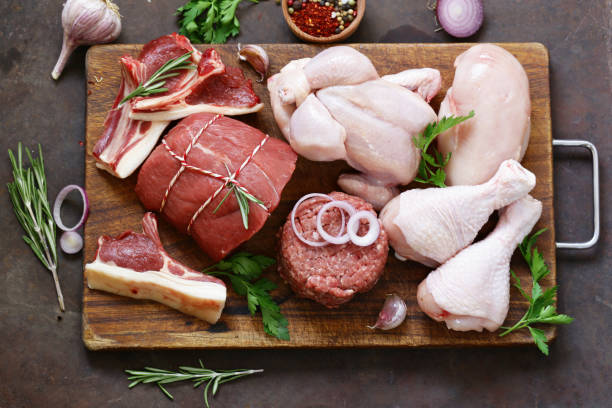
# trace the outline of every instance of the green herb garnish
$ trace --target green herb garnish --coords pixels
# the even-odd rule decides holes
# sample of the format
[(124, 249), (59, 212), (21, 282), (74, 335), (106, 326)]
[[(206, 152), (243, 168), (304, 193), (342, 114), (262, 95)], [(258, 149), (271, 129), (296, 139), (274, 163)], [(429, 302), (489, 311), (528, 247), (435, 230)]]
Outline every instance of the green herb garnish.
[(131, 375), (127, 378), (132, 381), (128, 386), (130, 389), (141, 383), (156, 383), (160, 389), (169, 399), (173, 400), (174, 398), (166, 389), (163, 385), (174, 382), (188, 380), (194, 382), (194, 389), (206, 382), (207, 383), (204, 389), (204, 399), (206, 407), (210, 407), (208, 399), (209, 390), (210, 388), (213, 398), (218, 390), (219, 385), (249, 375), (263, 372), (263, 369), (251, 370), (242, 369), (214, 371), (210, 369), (205, 368), (201, 360), (199, 360), (200, 367), (195, 367), (181, 366), (178, 371), (171, 371), (148, 367), (143, 370), (124, 370)]
[(39, 143), (38, 148), (38, 157), (34, 159), (27, 148), (26, 154), (31, 164), (30, 168), (24, 169), (23, 164), (22, 144), (18, 143), (17, 158), (9, 148), (8, 152), (13, 171), (13, 182), (6, 184), (16, 217), (26, 233), (23, 238), (38, 258), (51, 273), (55, 284), (60, 310), (64, 311), (65, 307), (57, 273), (57, 259), (56, 226), (51, 212), (47, 194), (47, 186), (42, 149)]
[[(240, 186), (235, 182), (236, 181), (231, 180), (227, 182), (228, 187), (228, 191), (213, 211), (213, 214), (216, 213), (221, 206), (226, 200), (231, 193), (234, 193), (240, 210), (244, 228), (248, 230), (248, 218), (250, 210), (249, 201), (266, 208), (263, 202), (248, 192), (247, 190)], [(228, 172), (231, 175), (229, 168), (225, 165)]]
[[(179, 17), (180, 34), (185, 36), (195, 43), (225, 43), (230, 36), (235, 37), (239, 32), (240, 24), (236, 15), (236, 10), (239, 4), (243, 0), (191, 0), (177, 9), (176, 13)], [(254, 3), (258, 3), (258, 0), (249, 0)]]
[(529, 301), (529, 308), (522, 318), (515, 324), (511, 327), (501, 327), (505, 329), (500, 335), (500, 337), (504, 336), (513, 331), (527, 327), (530, 332), (539, 350), (545, 355), (549, 355), (549, 349), (546, 343), (546, 336), (543, 330), (537, 329), (530, 326), (533, 324), (539, 323), (558, 324), (569, 324), (575, 319), (565, 314), (557, 314), (556, 309), (553, 305), (558, 286), (555, 286), (543, 291), (539, 283), (539, 281), (550, 273), (550, 271), (538, 249), (533, 247), (537, 239), (546, 229), (542, 229), (532, 235), (525, 238), (519, 247), (523, 257), (529, 266), (533, 281), (531, 296), (527, 294), (521, 285), (521, 281), (512, 270), (511, 274), (515, 282), (513, 286), (517, 288), (523, 297)]
[(450, 152), (444, 157), (435, 147), (431, 146), (431, 153), (427, 153), (431, 144), (438, 135), (467, 120), (474, 116), (474, 111), (470, 111), (469, 115), (456, 117), (455, 116), (443, 117), (439, 122), (435, 122), (428, 124), (423, 133), (413, 138), (416, 147), (421, 151), (422, 159), (419, 164), (418, 175), (414, 180), (420, 183), (432, 184), (438, 187), (446, 187), (445, 183), (446, 175), (443, 169), (447, 164), (451, 156)]
[(206, 268), (203, 272), (216, 277), (224, 276), (229, 278), (236, 293), (247, 298), (247, 304), (251, 315), (255, 314), (258, 308), (261, 310), (264, 330), (267, 334), (283, 340), (290, 340), (287, 320), (282, 314), (279, 307), (270, 295), (270, 291), (276, 289), (276, 284), (264, 278), (260, 278), (263, 271), (275, 263), (274, 259), (260, 255), (255, 255), (245, 252), (240, 252), (216, 264)]
[(170, 59), (165, 63), (148, 79), (144, 82), (139, 84), (137, 88), (121, 100), (118, 106), (122, 105), (127, 101), (135, 97), (143, 97), (168, 91), (168, 89), (163, 87), (166, 83), (166, 79), (180, 75), (180, 70), (193, 70), (197, 66), (190, 61), (189, 60), (193, 51), (190, 51), (177, 58)]

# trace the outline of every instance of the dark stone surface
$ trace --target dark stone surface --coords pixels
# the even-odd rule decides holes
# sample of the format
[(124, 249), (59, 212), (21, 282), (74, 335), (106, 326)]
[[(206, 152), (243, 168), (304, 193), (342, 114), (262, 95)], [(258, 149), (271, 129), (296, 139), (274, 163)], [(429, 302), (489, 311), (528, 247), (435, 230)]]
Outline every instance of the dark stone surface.
[[(88, 352), (81, 342), (81, 256), (60, 256), (61, 280), (68, 312), (59, 314), (51, 279), (20, 238), (21, 234), (4, 187), (0, 189), (0, 223), (3, 227), (0, 273), (0, 407), (150, 407), (203, 406), (202, 394), (186, 384), (168, 386), (177, 399), (172, 404), (154, 386), (139, 386), (129, 392), (122, 369), (149, 366), (169, 368), (196, 363), (200, 357), (212, 368), (265, 368), (265, 374), (222, 386), (213, 406), (218, 407), (335, 407), (476, 406), (485, 407), (564, 406), (609, 407), (612, 319), (611, 201), (611, 85), (612, 51), (611, 0), (492, 0), (485, 2), (485, 27), (470, 40), (510, 42), (539, 41), (550, 49), (553, 129), (555, 138), (591, 140), (600, 149), (602, 236), (598, 246), (588, 251), (558, 251), (559, 309), (577, 318), (572, 325), (561, 329), (547, 359), (533, 347), (509, 349), (422, 350), (184, 351)], [(83, 148), (85, 104), (84, 48), (75, 53), (57, 84), (49, 76), (61, 44), (60, 1), (4, 0), (0, 7), (0, 152), (16, 147), (18, 141), (43, 144), (48, 172), (50, 198), (65, 184), (83, 182)], [(571, 150), (555, 153), (556, 224), (559, 240), (586, 240), (591, 232), (590, 171), (587, 153)], [(384, 42), (454, 41), (442, 32), (435, 33), (432, 14), (426, 9), (426, 1), (370, 0), (364, 22), (351, 40), (357, 42)], [(124, 26), (119, 42), (141, 43), (176, 30), (174, 10), (183, 0), (119, 0)], [(255, 5), (246, 2), (238, 8), (242, 27), (241, 42), (296, 42), (283, 22), (280, 8), (271, 0)], [(0, 163), (1, 183), (11, 180), (7, 156)]]

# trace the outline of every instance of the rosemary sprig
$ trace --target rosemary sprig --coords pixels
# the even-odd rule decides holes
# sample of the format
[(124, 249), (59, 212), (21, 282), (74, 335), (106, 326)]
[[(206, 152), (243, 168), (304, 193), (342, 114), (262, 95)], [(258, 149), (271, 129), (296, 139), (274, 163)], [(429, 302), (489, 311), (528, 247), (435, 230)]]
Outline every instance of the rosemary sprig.
[(431, 144), (438, 135), (467, 120), (474, 116), (474, 111), (470, 111), (469, 115), (456, 117), (452, 115), (448, 117), (443, 117), (440, 121), (429, 124), (422, 133), (418, 135), (413, 139), (416, 146), (421, 152), (422, 159), (419, 165), (417, 177), (415, 179), (416, 182), (427, 184), (432, 184), (438, 187), (446, 187), (445, 183), (446, 175), (443, 169), (447, 164), (451, 156), (451, 152), (444, 156), (433, 146), (431, 148), (431, 153), (428, 153)]
[(511, 274), (515, 282), (513, 286), (517, 288), (523, 297), (529, 301), (529, 308), (521, 319), (511, 327), (500, 327), (505, 330), (498, 336), (502, 337), (513, 331), (524, 328), (528, 329), (534, 340), (536, 345), (543, 354), (548, 355), (549, 353), (546, 336), (543, 330), (531, 327), (532, 324), (540, 323), (557, 324), (570, 324), (574, 319), (568, 315), (562, 314), (557, 314), (556, 309), (553, 305), (555, 296), (557, 291), (557, 286), (555, 286), (543, 291), (539, 283), (539, 281), (550, 273), (550, 271), (538, 249), (534, 247), (537, 237), (547, 230), (543, 229), (538, 231), (531, 236), (527, 236), (519, 246), (522, 255), (529, 266), (533, 281), (531, 296), (522, 288), (520, 280), (512, 270)]
[(180, 75), (180, 70), (193, 70), (197, 66), (190, 61), (188, 61), (193, 51), (190, 51), (177, 58), (170, 59), (159, 68), (149, 79), (142, 83), (133, 91), (121, 100), (118, 106), (122, 105), (127, 101), (135, 97), (142, 96), (147, 96), (168, 91), (168, 89), (164, 87), (166, 79)]
[(62, 292), (60, 287), (57, 270), (56, 226), (50, 208), (47, 196), (47, 187), (42, 148), (38, 144), (38, 157), (34, 159), (27, 148), (26, 154), (31, 164), (30, 168), (24, 169), (23, 162), (22, 144), (18, 143), (17, 158), (9, 148), (8, 152), (13, 171), (13, 183), (6, 183), (16, 217), (26, 233), (23, 238), (38, 258), (51, 273), (54, 280), (58, 300), (61, 311), (65, 310)]
[(198, 360), (201, 367), (195, 367), (181, 366), (178, 371), (171, 371), (148, 367), (143, 370), (124, 370), (131, 375), (127, 378), (132, 381), (128, 386), (130, 389), (141, 383), (156, 383), (160, 389), (169, 399), (173, 400), (174, 398), (166, 389), (163, 385), (169, 383), (188, 380), (194, 382), (194, 389), (206, 382), (204, 389), (204, 400), (207, 408), (210, 407), (208, 398), (209, 390), (211, 391), (213, 397), (216, 395), (219, 385), (249, 375), (263, 372), (263, 369), (250, 370), (240, 369), (215, 371), (205, 368), (201, 360)]
[[(235, 194), (236, 198), (241, 214), (244, 228), (248, 230), (248, 218), (250, 210), (249, 201), (261, 206), (265, 208), (264, 204), (261, 200), (249, 193), (242, 187), (237, 184), (234, 180), (231, 180), (226, 184), (229, 185), (228, 191), (213, 211), (213, 214), (217, 212), (221, 206), (226, 200), (231, 193)], [(231, 175), (229, 168), (225, 165), (228, 172)]]

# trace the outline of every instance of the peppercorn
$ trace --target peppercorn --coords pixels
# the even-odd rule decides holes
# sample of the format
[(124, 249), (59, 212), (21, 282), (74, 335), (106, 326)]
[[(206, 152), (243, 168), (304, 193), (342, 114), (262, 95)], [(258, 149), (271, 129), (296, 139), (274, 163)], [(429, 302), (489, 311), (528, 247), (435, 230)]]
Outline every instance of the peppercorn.
[(295, 13), (294, 12), (294, 9), (291, 7), (288, 8), (288, 13), (291, 14)]
[(302, 2), (299, 0), (294, 0), (294, 2), (293, 7), (295, 11), (296, 9), (296, 11), (301, 9), (302, 7)]
[(293, 4), (293, 0), (288, 0), (287, 3), (290, 8)]

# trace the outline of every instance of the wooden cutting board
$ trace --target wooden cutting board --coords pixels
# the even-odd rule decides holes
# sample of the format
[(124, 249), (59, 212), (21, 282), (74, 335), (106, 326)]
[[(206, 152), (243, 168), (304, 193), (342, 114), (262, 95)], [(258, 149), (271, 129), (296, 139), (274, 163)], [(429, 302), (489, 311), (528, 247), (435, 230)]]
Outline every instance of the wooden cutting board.
[[(344, 347), (503, 346), (532, 343), (529, 332), (522, 331), (500, 338), (497, 333), (454, 332), (426, 317), (419, 309), (416, 300), (416, 287), (426, 276), (430, 269), (412, 262), (403, 263), (390, 256), (383, 276), (372, 291), (355, 297), (351, 302), (331, 311), (312, 301), (296, 297), (273, 268), (264, 275), (280, 285), (274, 294), (289, 322), (291, 341), (282, 341), (264, 334), (260, 315), (250, 317), (245, 302), (230, 289), (225, 309), (219, 322), (213, 325), (153, 302), (130, 299), (87, 288), (84, 281), (83, 304), (83, 339), (88, 349), (161, 348), (253, 348)], [(87, 55), (86, 185), (91, 205), (91, 212), (85, 228), (85, 263), (93, 260), (99, 235), (115, 235), (129, 229), (140, 232), (143, 209), (134, 192), (136, 177), (120, 180), (96, 168), (91, 152), (103, 128), (103, 121), (116, 95), (120, 79), (118, 58), (125, 54), (137, 55), (142, 45), (104, 45), (91, 47)], [(537, 176), (537, 185), (531, 194), (544, 203), (543, 215), (535, 229), (548, 228), (537, 244), (550, 265), (551, 273), (542, 283), (547, 287), (555, 284), (556, 276), (548, 51), (543, 45), (535, 43), (516, 43), (501, 45), (516, 56), (526, 69), (529, 78), (532, 107), (531, 139), (523, 164)], [(275, 256), (276, 234), (297, 199), (310, 192), (328, 192), (338, 189), (335, 182), (339, 173), (350, 170), (344, 162), (316, 163), (300, 158), (292, 179), (283, 192), (281, 203), (260, 232), (240, 248), (251, 252)], [(458, 55), (473, 44), (354, 44), (355, 48), (369, 56), (381, 75), (418, 67), (433, 67), (442, 71), (443, 89), (432, 103), (436, 110), (454, 76), (453, 62)], [(161, 239), (170, 255), (197, 270), (211, 263), (190, 238), (175, 231), (165, 221), (160, 220)], [(365, 326), (374, 323), (387, 293), (397, 293), (407, 300), (408, 316), (401, 326), (388, 332), (372, 331)], [(315, 55), (323, 46), (296, 44), (263, 44), (271, 59), (270, 73), (275, 73), (290, 60)], [(265, 85), (254, 82), (256, 92), (267, 106), (262, 112), (237, 118), (275, 137), (282, 138), (273, 119)], [(515, 289), (511, 289), (509, 323), (520, 319), (528, 305)], [(215, 45), (226, 64), (237, 65), (235, 44)], [(516, 253), (511, 266), (521, 279), (530, 281), (527, 266)], [(240, 65), (254, 81), (257, 77), (246, 64)], [(548, 339), (555, 337), (555, 327), (545, 327)]]

